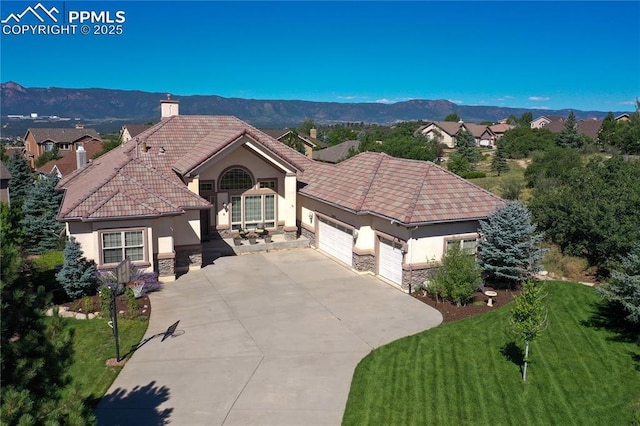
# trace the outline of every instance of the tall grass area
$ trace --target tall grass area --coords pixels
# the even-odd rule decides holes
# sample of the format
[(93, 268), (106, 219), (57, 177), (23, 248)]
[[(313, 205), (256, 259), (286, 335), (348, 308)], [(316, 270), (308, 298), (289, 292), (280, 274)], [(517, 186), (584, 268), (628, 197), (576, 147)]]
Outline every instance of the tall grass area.
[(492, 156), (486, 156), (477, 166), (477, 170), (488, 174), (483, 178), (470, 179), (469, 181), (499, 196), (504, 197), (504, 187), (511, 182), (515, 182), (521, 185), (522, 189), (520, 199), (525, 202), (532, 198), (531, 189), (525, 187), (525, 181), (524, 176), (525, 168), (520, 164), (525, 160), (507, 160), (510, 170), (501, 174), (500, 176), (490, 170)]
[(640, 403), (640, 348), (637, 334), (631, 338), (603, 326), (601, 311), (598, 307), (601, 300), (593, 288), (573, 283), (548, 282), (549, 327), (531, 346), (527, 382), (521, 378), (522, 344), (515, 345), (508, 321), (509, 305), (483, 315), (447, 324), (397, 341), (375, 350), (360, 362), (355, 372), (343, 420), (344, 425), (512, 425), (591, 424), (630, 425), (634, 405)]
[[(91, 405), (95, 406), (99, 400), (106, 392), (117, 376), (122, 367), (106, 367), (106, 361), (110, 358), (115, 358), (115, 342), (111, 328), (107, 324), (108, 319), (79, 320), (71, 319), (64, 319), (65, 326), (74, 329), (73, 348), (74, 348), (73, 363), (68, 372), (72, 379), (68, 389), (77, 389), (81, 397)], [(148, 326), (148, 321), (118, 319), (118, 324), (120, 340), (120, 356), (122, 357), (141, 341)]]

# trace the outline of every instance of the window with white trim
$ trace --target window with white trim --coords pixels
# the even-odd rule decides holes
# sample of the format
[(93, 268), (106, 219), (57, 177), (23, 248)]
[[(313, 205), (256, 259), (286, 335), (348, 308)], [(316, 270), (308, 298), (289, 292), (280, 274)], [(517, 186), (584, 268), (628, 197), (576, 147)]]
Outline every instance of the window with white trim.
[(264, 228), (275, 228), (275, 194), (260, 194), (262, 195), (231, 196), (231, 221), (232, 229), (253, 229), (258, 228), (260, 224), (264, 224)]
[(252, 188), (254, 184), (251, 175), (245, 170), (239, 167), (234, 167), (225, 172), (223, 176), (220, 179), (220, 190), (233, 190), (231, 191), (240, 190), (247, 190)]
[(69, 150), (70, 148), (70, 144), (68, 143), (63, 143), (59, 144), (59, 149), (62, 150)]
[(271, 180), (263, 180), (259, 181), (259, 188), (262, 189), (270, 189), (276, 191), (277, 187), (277, 180), (273, 179), (269, 179)]
[(52, 142), (47, 142), (44, 144), (44, 148), (46, 152), (48, 152), (53, 151), (54, 147), (54, 143)]
[(102, 232), (101, 237), (102, 264), (111, 264), (118, 263), (128, 257), (132, 262), (145, 260), (144, 251), (144, 230), (123, 230), (112, 232)]

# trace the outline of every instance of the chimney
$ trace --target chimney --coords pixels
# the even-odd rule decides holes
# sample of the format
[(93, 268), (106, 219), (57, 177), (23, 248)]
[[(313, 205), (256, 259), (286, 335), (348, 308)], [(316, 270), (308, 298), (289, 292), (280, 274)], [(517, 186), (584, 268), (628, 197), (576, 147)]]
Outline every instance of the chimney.
[(173, 116), (179, 115), (179, 101), (175, 100), (171, 100), (171, 96), (169, 93), (166, 100), (161, 100), (161, 119), (164, 119)]
[(314, 139), (317, 139), (317, 130), (316, 128), (312, 128), (311, 130), (310, 128), (310, 137)]
[(76, 151), (77, 169), (79, 169), (83, 167), (87, 164), (86, 156), (86, 152), (82, 146), (78, 146)]

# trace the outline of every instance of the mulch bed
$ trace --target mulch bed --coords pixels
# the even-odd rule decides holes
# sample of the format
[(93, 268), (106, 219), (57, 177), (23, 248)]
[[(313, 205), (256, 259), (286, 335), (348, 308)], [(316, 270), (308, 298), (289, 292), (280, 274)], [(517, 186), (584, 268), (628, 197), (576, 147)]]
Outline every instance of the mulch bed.
[[(144, 295), (137, 299), (136, 300), (136, 307), (129, 305), (129, 300), (125, 295), (121, 295), (116, 298), (116, 306), (119, 313), (120, 317), (130, 319), (138, 318), (139, 319), (149, 320), (151, 313), (151, 304), (148, 295)], [(64, 303), (59, 306), (67, 306), (71, 311), (85, 313), (86, 306), (83, 298), (70, 302)], [(93, 296), (89, 296), (90, 306), (88, 303), (90, 313), (101, 312), (100, 299), (98, 295)], [(109, 313), (107, 311), (106, 316), (103, 312), (102, 317), (109, 317)]]
[(473, 301), (466, 305), (458, 307), (454, 304), (438, 299), (437, 302), (433, 296), (423, 293), (412, 293), (413, 297), (434, 308), (442, 314), (444, 323), (456, 321), (496, 309), (513, 300), (516, 296), (520, 294), (520, 290), (515, 290), (493, 289), (487, 288), (487, 290), (494, 290), (499, 294), (493, 298), (493, 307), (487, 306), (488, 297), (478, 291)]

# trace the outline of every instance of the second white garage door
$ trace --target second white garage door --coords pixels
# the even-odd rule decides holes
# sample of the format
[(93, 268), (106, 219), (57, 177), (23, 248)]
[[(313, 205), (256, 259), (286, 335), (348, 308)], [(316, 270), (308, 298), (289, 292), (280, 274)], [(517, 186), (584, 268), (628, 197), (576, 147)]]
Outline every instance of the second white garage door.
[(341, 261), (349, 266), (352, 266), (352, 253), (353, 239), (352, 230), (339, 224), (323, 218), (319, 218), (319, 248), (325, 252)]
[(403, 256), (401, 246), (401, 244), (393, 242), (384, 238), (380, 238), (379, 251), (379, 260), (378, 271), (379, 275), (399, 285), (402, 285), (402, 266)]

